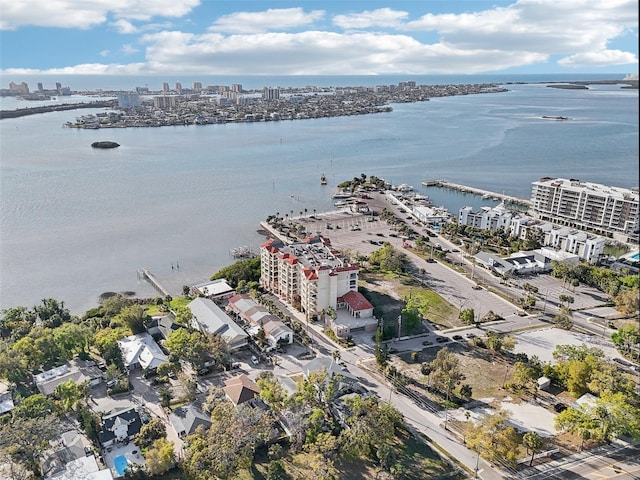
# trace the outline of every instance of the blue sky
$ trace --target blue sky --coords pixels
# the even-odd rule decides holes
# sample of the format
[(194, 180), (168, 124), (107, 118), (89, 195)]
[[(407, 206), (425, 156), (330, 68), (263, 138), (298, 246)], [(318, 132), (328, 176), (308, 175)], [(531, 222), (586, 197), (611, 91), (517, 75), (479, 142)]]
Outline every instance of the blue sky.
[(392, 74), (571, 73), (638, 73), (638, 0), (517, 0), (509, 1), (441, 0), (334, 1), (171, 0), (0, 0), (0, 73), (5, 74), (89, 74), (134, 75), (177, 73), (199, 75), (341, 75)]

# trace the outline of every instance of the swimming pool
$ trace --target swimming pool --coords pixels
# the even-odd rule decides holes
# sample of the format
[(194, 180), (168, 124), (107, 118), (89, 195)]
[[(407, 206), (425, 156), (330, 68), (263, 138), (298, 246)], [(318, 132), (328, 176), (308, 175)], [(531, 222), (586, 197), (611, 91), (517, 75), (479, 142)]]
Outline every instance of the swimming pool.
[(640, 253), (636, 253), (630, 257), (633, 258), (631, 259), (638, 261), (640, 258)]
[(128, 465), (128, 461), (124, 455), (120, 455), (114, 458), (114, 466), (117, 472), (120, 476), (124, 476), (125, 472), (126, 469)]

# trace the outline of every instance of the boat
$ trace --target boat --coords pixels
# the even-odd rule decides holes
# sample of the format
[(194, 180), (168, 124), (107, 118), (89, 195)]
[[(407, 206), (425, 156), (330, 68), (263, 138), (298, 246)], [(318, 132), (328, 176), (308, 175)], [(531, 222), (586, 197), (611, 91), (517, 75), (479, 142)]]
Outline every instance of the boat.
[(327, 185), (327, 179), (325, 175), (323, 174), (321, 175), (320, 184), (323, 185)]
[(345, 192), (347, 191), (343, 192), (340, 192), (333, 194), (332, 198), (337, 199), (343, 199), (352, 198), (353, 196), (354, 195), (350, 192)]
[(334, 205), (339, 207), (341, 206), (345, 206), (349, 205), (349, 202), (342, 200), (335, 202)]

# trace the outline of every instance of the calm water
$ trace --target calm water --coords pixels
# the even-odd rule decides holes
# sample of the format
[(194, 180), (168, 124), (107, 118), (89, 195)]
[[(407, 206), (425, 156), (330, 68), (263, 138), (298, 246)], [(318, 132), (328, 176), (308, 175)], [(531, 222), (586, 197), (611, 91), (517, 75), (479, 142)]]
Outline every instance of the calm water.
[[(136, 270), (147, 267), (177, 294), (183, 285), (202, 281), (231, 261), (229, 249), (247, 244), (256, 249), (263, 239), (256, 231), (260, 221), (270, 214), (331, 209), (334, 184), (362, 173), (379, 176), (394, 183), (407, 183), (454, 211), (466, 204), (480, 205), (478, 197), (419, 187), (423, 179), (439, 178), (526, 198), (530, 195), (531, 182), (549, 174), (626, 187), (638, 186), (638, 92), (611, 86), (596, 86), (588, 91), (555, 89), (536, 84), (512, 85), (509, 93), (435, 99), (424, 103), (395, 105), (393, 113), (352, 117), (283, 122), (141, 129), (88, 130), (64, 129), (62, 125), (81, 113), (71, 111), (0, 121), (0, 197), (1, 201), (0, 248), (0, 308), (34, 304), (46, 296), (61, 299), (77, 314), (95, 305), (101, 292), (131, 290), (140, 295), (156, 296), (150, 286), (137, 278)], [(92, 150), (89, 145), (96, 140), (114, 140), (123, 146), (114, 150)], [(559, 122), (540, 120), (541, 115), (571, 116), (571, 121)], [(319, 177), (325, 172), (330, 186), (320, 186)]]

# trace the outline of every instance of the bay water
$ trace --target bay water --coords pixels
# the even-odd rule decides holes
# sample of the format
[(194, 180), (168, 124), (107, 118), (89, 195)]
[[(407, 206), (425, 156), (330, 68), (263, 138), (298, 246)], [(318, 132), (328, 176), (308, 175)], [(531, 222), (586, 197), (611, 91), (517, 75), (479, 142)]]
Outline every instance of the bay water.
[[(158, 295), (136, 272), (146, 267), (173, 293), (178, 294), (182, 286), (204, 281), (217, 270), (233, 261), (228, 250), (246, 245), (256, 250), (264, 239), (258, 232), (259, 222), (274, 213), (295, 215), (332, 210), (336, 183), (364, 174), (379, 176), (395, 184), (406, 183), (454, 213), (464, 205), (492, 204), (478, 197), (419, 185), (425, 179), (442, 179), (524, 198), (530, 197), (531, 182), (545, 176), (560, 176), (630, 188), (638, 186), (638, 92), (615, 85), (591, 85), (588, 90), (555, 89), (540, 83), (508, 84), (509, 92), (438, 98), (423, 103), (395, 104), (391, 113), (309, 120), (180, 127), (86, 130), (63, 128), (63, 124), (93, 110), (56, 112), (0, 121), (0, 309), (23, 305), (29, 307), (50, 296), (62, 301), (76, 314), (96, 305), (100, 294), (106, 291), (133, 291), (140, 296)], [(91, 149), (92, 141), (113, 140), (122, 146), (111, 150)], [(568, 116), (568, 121), (543, 120), (541, 116)], [(342, 79), (342, 85), (358, 85), (357, 80)], [(320, 175), (328, 176), (328, 186), (320, 186)], [(481, 83), (470, 77), (462, 83)]]

